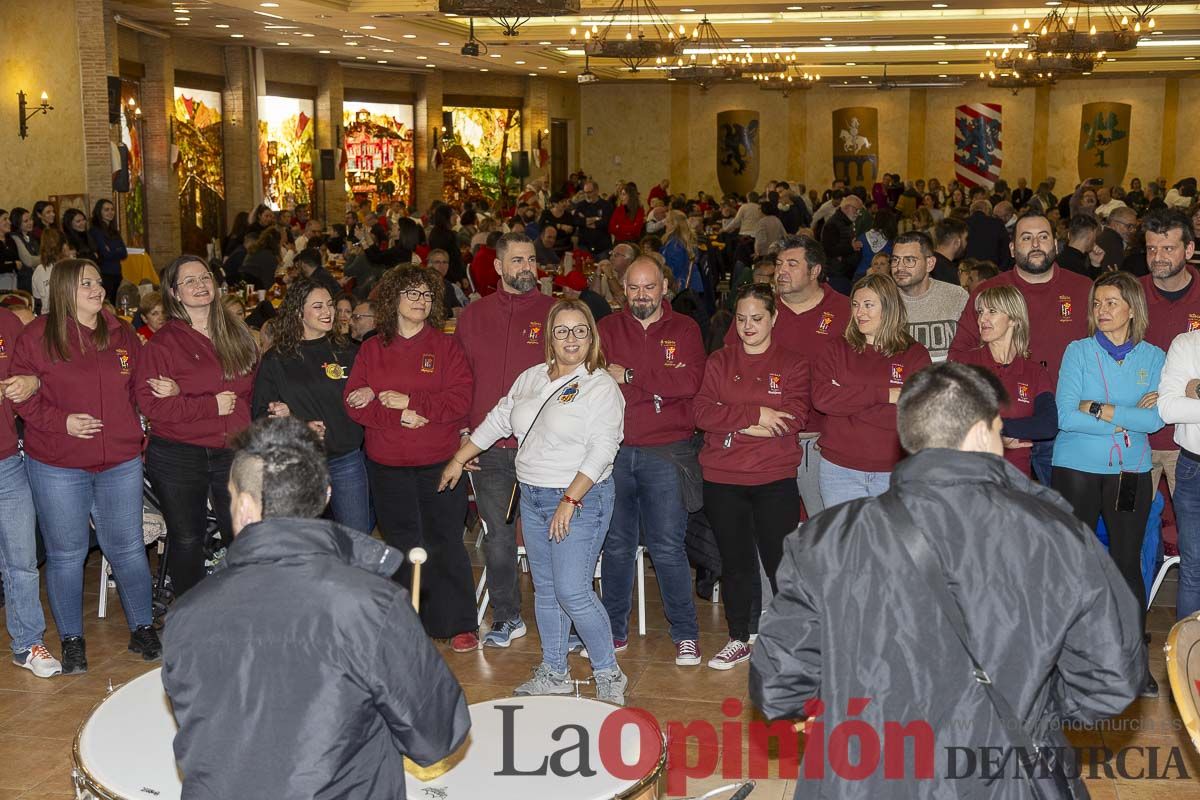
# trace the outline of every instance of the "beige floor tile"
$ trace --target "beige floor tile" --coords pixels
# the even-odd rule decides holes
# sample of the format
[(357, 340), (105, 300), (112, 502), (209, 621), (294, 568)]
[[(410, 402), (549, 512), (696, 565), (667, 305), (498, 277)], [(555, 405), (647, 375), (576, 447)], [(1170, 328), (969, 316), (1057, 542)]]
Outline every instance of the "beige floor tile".
[(26, 790), (31, 789), (41, 782), (55, 775), (70, 774), (70, 744), (48, 739), (0, 734), (0, 788)]

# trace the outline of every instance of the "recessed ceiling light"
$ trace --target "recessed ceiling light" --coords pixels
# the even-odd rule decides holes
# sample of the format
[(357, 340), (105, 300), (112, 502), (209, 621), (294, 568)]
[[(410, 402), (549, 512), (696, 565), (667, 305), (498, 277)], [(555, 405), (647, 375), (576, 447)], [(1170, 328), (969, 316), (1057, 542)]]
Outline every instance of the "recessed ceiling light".
[(549, 68), (547, 67), (543, 65), (544, 66), (538, 66), (537, 69), (540, 70), (546, 70)]
[(567, 70), (563, 69), (559, 69), (561, 70), (558, 70), (558, 74), (567, 74)]
[(1047, 0), (1045, 6), (1056, 7), (1061, 5), (1061, 0)]
[(933, 3), (931, 7), (935, 9), (943, 9), (948, 7), (948, 4), (944, 3)]
[(360, 25), (360, 30), (377, 30), (376, 26), (372, 25), (362, 25), (361, 27)]
[(184, 27), (189, 26), (189, 22), (176, 22), (176, 26)]
[(434, 64), (425, 64), (424, 66), (427, 68), (436, 68), (436, 65)]
[(940, 65), (948, 65), (949, 62), (947, 61), (938, 61), (937, 63)]
[(933, 38), (937, 40), (943, 40), (947, 38), (945, 35), (938, 34), (940, 35), (935, 35)]
[(390, 63), (386, 60), (377, 60), (376, 64), (387, 64)]
[(454, 13), (445, 13), (444, 16), (454, 18), (460, 16)]
[(495, 53), (491, 53), (493, 54), (489, 54), (489, 57), (498, 59), (501, 58), (501, 54)]
[(387, 53), (393, 53), (396, 52), (392, 49), (383, 49), (382, 52)]
[(527, 73), (529, 77), (537, 77), (537, 73), (533, 72), (529, 72), (531, 73)]
[(516, 60), (514, 63), (517, 65), (522, 65), (526, 64), (526, 60)]
[(356, 56), (356, 60), (366, 60), (366, 57), (364, 56)]
[(826, 43), (824, 46), (827, 48), (831, 48), (836, 47), (836, 45), (831, 43)]
[(946, 78), (949, 76), (946, 74), (939, 74), (938, 77), (941, 78)]
[(427, 60), (428, 58), (429, 57), (423, 55), (420, 55), (416, 56), (417, 61), (418, 60)]
[(539, 41), (538, 45), (547, 46), (552, 45), (552, 41), (547, 41), (543, 40), (545, 41)]
[(748, 44), (741, 44), (740, 47), (743, 48), (748, 49), (752, 48), (752, 45)]
[(280, 4), (273, 2), (261, 2), (259, 5), (264, 8), (278, 8)]
[(860, 79), (865, 80), (869, 80), (869, 76), (865, 75), (862, 75), (861, 74)]
[(418, 37), (414, 34), (408, 33), (402, 35), (402, 38), (409, 39), (414, 39)]
[(786, 10), (793, 11), (798, 11), (803, 10), (803, 6), (788, 6), (787, 5)]
[(319, 54), (330, 54), (331, 51), (322, 49), (323, 50), (318, 50)]
[(740, 43), (745, 41), (745, 39), (740, 37), (736, 37), (738, 38), (733, 38), (731, 41), (735, 43)]
[(1192, 61), (1196, 60), (1196, 57), (1192, 56), (1189, 56), (1184, 58), (1185, 61)]
[(346, 43), (347, 46), (358, 46), (358, 42), (352, 41)]
[(680, 12), (683, 13), (694, 13), (696, 9), (688, 7), (682, 7), (684, 8), (680, 8)]
[(190, 17), (176, 17), (176, 22), (180, 22), (185, 23), (190, 22)]
[(555, 50), (562, 52), (566, 52), (570, 49), (569, 48), (565, 46), (558, 46)]
[(845, 66), (851, 67), (856, 66), (856, 62), (845, 62)]
[(316, 19), (327, 19), (331, 18), (331, 15), (325, 14), (318, 14), (317, 16), (316, 14)]
[(1117, 58), (1109, 57), (1105, 59), (1108, 62), (1115, 62)]
[(1154, 30), (1156, 31), (1151, 31), (1151, 35), (1163, 35), (1164, 32), (1160, 30)]
[(239, 33), (230, 34), (231, 39), (232, 38), (244, 38), (244, 35)]
[(480, 68), (479, 72), (486, 72), (484, 73), (491, 71), (487, 68)]
[(833, 41), (833, 37), (823, 36), (825, 37), (820, 37), (820, 41), (826, 42), (831, 41)]
[(1092, 75), (1092, 72), (1088, 71), (1084, 72), (1081, 75), (1088, 76)]
[(230, 26), (227, 24), (216, 24), (215, 27), (219, 29), (228, 29)]
[(276, 42), (277, 46), (290, 46), (289, 42), (284, 41), (282, 42)]

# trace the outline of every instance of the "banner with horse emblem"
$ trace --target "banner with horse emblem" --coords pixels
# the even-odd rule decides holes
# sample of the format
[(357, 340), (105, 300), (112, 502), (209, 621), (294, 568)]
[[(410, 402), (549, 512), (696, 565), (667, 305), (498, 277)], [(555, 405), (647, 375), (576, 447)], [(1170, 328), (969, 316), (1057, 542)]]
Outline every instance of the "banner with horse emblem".
[(878, 110), (873, 107), (848, 107), (832, 111), (833, 151), (833, 168), (834, 178), (844, 180), (850, 186), (858, 185), (871, 186), (876, 180), (878, 169)]
[(972, 103), (958, 106), (955, 111), (955, 148), (954, 159), (956, 180), (968, 187), (983, 187), (990, 191), (1000, 176), (1003, 156), (1001, 134), (1002, 105), (990, 103)]
[(717, 113), (717, 176), (722, 192), (745, 195), (754, 190), (757, 182), (760, 162), (759, 141), (759, 113), (751, 110), (732, 110)]
[(1127, 168), (1130, 140), (1131, 104), (1108, 102), (1095, 102), (1082, 105), (1080, 135), (1078, 155), (1079, 180), (1100, 179), (1110, 186), (1121, 184)]

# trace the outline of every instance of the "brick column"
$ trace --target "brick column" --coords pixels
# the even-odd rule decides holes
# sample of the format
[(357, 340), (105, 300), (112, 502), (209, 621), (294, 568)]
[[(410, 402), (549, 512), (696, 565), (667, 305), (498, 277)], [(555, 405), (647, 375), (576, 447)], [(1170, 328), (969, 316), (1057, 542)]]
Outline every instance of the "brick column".
[(143, 113), (144, 155), (146, 186), (146, 212), (148, 236), (148, 252), (159, 271), (180, 254), (181, 242), (177, 175), (170, 161), (170, 127), (174, 103), (174, 65), (173, 40), (140, 34), (139, 45), (145, 69), (145, 77), (141, 83)]
[[(344, 172), (341, 168), (337, 150), (342, 144), (344, 84), (342, 67), (336, 64), (328, 65), (323, 64), (320, 73), (316, 106), (316, 120), (315, 143), (317, 150), (328, 149), (335, 150), (334, 174), (330, 175), (321, 173), (317, 191), (317, 203), (312, 211), (312, 216), (322, 219), (328, 225), (343, 220), (347, 197)], [(314, 166), (320, 170), (320, 152), (314, 154)]]
[(109, 73), (109, 57), (105, 41), (106, 25), (102, 0), (76, 0), (76, 37), (80, 68), (80, 86), (83, 129), (85, 190), (90, 204), (101, 198), (112, 196), (112, 164), (107, 105), (107, 77)]
[(433, 144), (430, 137), (436, 126), (440, 137), (443, 103), (443, 79), (439, 70), (431, 70), (431, 74), (416, 78), (417, 89), (414, 113), (414, 156), (416, 164), (415, 208), (419, 211), (425, 209), (433, 200), (443, 197), (443, 172), (440, 166), (431, 166), (429, 157)]
[(224, 162), (226, 229), (230, 230), (234, 219), (239, 212), (252, 212), (256, 204), (255, 182), (261, 181), (257, 157), (257, 134), (254, 123), (255, 116), (252, 112), (257, 101), (251, 73), (251, 49), (244, 46), (225, 46), (223, 50), (226, 81), (226, 88), (222, 93), (222, 127)]

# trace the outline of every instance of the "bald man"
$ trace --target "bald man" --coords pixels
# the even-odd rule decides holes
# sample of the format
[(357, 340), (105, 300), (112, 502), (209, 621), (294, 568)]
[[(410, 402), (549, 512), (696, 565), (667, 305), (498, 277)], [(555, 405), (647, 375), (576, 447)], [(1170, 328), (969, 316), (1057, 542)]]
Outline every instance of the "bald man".
[(830, 265), (828, 281), (831, 287), (843, 294), (849, 294), (853, 274), (857, 266), (862, 245), (855, 235), (855, 221), (865, 208), (863, 202), (857, 195), (848, 194), (843, 199), (838, 209), (829, 219), (822, 230), (821, 241)]

